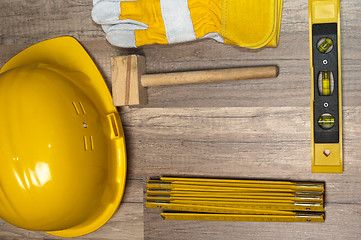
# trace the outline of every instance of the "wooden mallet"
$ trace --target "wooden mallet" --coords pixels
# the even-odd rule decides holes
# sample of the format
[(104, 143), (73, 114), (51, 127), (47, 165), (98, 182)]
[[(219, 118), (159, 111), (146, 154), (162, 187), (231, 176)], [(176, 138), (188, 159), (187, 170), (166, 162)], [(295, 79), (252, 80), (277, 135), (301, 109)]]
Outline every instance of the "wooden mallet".
[(262, 78), (273, 78), (278, 76), (278, 66), (249, 67), (222, 69), (170, 73), (150, 74), (145, 74), (145, 57), (138, 55), (131, 55), (127, 56), (120, 56), (112, 57), (112, 87), (114, 106), (143, 105), (147, 103), (147, 92), (145, 87), (165, 85), (175, 85), (182, 84), (203, 83), (238, 80)]

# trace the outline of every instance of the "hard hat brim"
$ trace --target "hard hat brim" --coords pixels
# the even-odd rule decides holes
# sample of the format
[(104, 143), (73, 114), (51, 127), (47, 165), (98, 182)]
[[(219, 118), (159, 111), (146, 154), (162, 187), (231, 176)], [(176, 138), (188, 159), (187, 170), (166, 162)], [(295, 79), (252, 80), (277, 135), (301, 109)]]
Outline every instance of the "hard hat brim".
[(123, 131), (119, 115), (112, 102), (112, 98), (108, 88), (101, 74), (92, 59), (78, 41), (71, 37), (60, 37), (38, 43), (22, 51), (7, 62), (0, 70), (0, 74), (9, 70), (25, 65), (37, 63), (45, 63), (51, 65), (59, 65), (74, 71), (83, 73), (89, 77), (85, 80), (79, 79), (76, 81), (91, 81), (85, 84), (92, 87), (92, 93), (95, 93), (95, 99), (99, 104), (104, 112), (112, 116), (119, 129), (121, 136), (116, 138), (109, 137), (111, 144), (110, 148), (115, 159), (109, 159), (111, 162), (110, 166), (115, 166), (111, 175), (113, 179), (111, 179), (113, 186), (117, 185), (111, 189), (112, 193), (111, 201), (104, 204), (99, 211), (96, 211), (96, 216), (92, 216), (90, 220), (76, 226), (66, 229), (60, 229), (57, 231), (44, 231), (49, 234), (61, 237), (75, 237), (84, 235), (92, 232), (98, 229), (106, 223), (114, 214), (117, 210), (121, 201), (125, 189), (126, 171), (126, 151)]

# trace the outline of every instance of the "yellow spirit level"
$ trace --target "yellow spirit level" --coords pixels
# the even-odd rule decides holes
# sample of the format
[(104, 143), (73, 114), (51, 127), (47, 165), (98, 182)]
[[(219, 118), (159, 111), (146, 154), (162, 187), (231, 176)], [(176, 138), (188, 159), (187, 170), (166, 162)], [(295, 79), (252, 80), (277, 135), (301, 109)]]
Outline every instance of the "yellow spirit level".
[(340, 0), (309, 0), (309, 25), (310, 47), (310, 61), (312, 85), (311, 110), (311, 126), (312, 132), (311, 136), (312, 142), (312, 172), (317, 173), (343, 173), (342, 148), (342, 119), (341, 84), (341, 53), (340, 30)]

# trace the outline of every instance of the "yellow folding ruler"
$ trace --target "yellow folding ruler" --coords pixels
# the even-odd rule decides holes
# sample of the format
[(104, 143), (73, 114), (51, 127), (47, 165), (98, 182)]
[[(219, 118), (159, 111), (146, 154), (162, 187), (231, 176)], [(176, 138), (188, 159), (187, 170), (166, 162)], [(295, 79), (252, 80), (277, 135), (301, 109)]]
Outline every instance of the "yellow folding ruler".
[(341, 85), (341, 53), (340, 30), (340, 0), (309, 0), (309, 25), (310, 47), (310, 59), (312, 86), (311, 113), (312, 145), (312, 172), (319, 173), (343, 173), (342, 146), (342, 118)]
[(168, 213), (160, 213), (164, 220), (190, 220), (213, 221), (238, 221), (261, 222), (324, 222), (324, 213), (313, 213), (309, 214), (301, 213), (297, 213), (293, 216), (283, 215), (249, 215), (227, 214), (218, 214), (196, 213)]
[(244, 204), (244, 202), (251, 203), (260, 203), (258, 202), (264, 203), (268, 202), (277, 203), (296, 203), (303, 202), (307, 199), (307, 202), (323, 202), (323, 196), (297, 196), (285, 197), (275, 196), (277, 197), (269, 196), (260, 196), (248, 195), (237, 197), (230, 195), (227, 196), (215, 195), (212, 197), (201, 197), (188, 194), (178, 196), (170, 195), (149, 195), (148, 193), (147, 200), (160, 201), (168, 201), (168, 200), (176, 202), (185, 201), (198, 201), (202, 200), (204, 201), (233, 202), (231, 203), (238, 202)]
[(154, 208), (170, 210), (192, 212), (199, 212), (222, 213), (228, 213), (255, 212), (253, 213), (259, 212), (271, 214), (272, 212), (276, 212), (283, 211), (281, 212), (292, 211), (307, 211), (322, 212), (324, 209), (323, 203), (292, 203), (288, 204), (274, 203), (253, 203), (243, 202), (229, 203), (225, 203), (214, 201), (202, 201), (204, 202), (196, 201), (182, 201), (176, 202), (156, 201), (152, 201), (146, 200), (146, 207), (150, 208)]
[(167, 195), (177, 197), (184, 196), (203, 197), (208, 197), (217, 196), (222, 197), (237, 198), (245, 196), (245, 197), (250, 195), (255, 196), (269, 196), (273, 197), (277, 196), (290, 197), (296, 197), (301, 196), (299, 197), (319, 195), (323, 194), (320, 190), (320, 192), (295, 191), (285, 192), (276, 192), (256, 191), (252, 191), (238, 192), (240, 191), (230, 193), (228, 192), (194, 191), (175, 190), (163, 189), (151, 189), (149, 187), (147, 192), (148, 196), (157, 195)]
[(324, 221), (324, 183), (313, 183), (277, 181), (238, 180), (218, 179), (186, 178), (169, 178), (163, 177), (159, 180), (148, 180), (147, 184), (146, 207), (174, 211), (178, 211), (171, 213), (161, 213), (164, 219), (231, 221), (286, 221), (295, 222), (299, 221), (312, 222), (320, 222)]

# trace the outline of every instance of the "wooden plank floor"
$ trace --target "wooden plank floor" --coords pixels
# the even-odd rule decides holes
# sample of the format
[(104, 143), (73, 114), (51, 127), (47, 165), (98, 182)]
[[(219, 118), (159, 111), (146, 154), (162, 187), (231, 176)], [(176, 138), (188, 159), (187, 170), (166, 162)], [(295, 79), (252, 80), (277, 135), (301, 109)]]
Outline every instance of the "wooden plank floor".
[[(146, 57), (146, 67), (148, 73), (230, 67), (277, 64), (280, 68), (279, 78), (272, 79), (166, 87), (154, 87), (148, 89), (149, 104), (142, 107), (129, 107), (119, 108), (126, 136), (129, 166), (126, 193), (120, 208), (112, 219), (103, 227), (95, 232), (77, 239), (265, 239), (359, 239), (361, 234), (361, 163), (360, 159), (361, 139), (360, 117), (361, 113), (361, 86), (359, 78), (361, 71), (361, 45), (359, 41), (361, 33), (361, 6), (357, 0), (341, 1), (342, 15), (342, 53), (344, 144), (344, 174), (312, 174), (310, 166), (311, 159), (310, 136), (310, 82), (308, 32), (308, 1), (288, 0), (284, 1), (281, 35), (279, 47), (274, 49), (248, 50), (221, 44), (208, 40), (171, 46), (146, 46), (136, 50), (115, 48), (108, 44), (100, 27), (92, 22), (90, 15), (93, 3), (89, 0), (40, 0), (34, 1), (0, 0), (0, 66), (21, 50), (37, 42), (54, 37), (66, 35), (76, 37), (91, 55), (103, 74), (109, 88), (111, 84), (110, 71), (110, 56), (143, 53)], [(326, 222), (321, 224), (291, 223), (205, 222), (179, 221), (162, 221), (158, 210), (144, 208), (144, 187), (147, 178), (161, 175), (277, 179), (307, 181), (326, 181)], [(22, 230), (0, 220), (0, 239), (8, 240), (23, 239), (60, 239), (44, 233)]]

